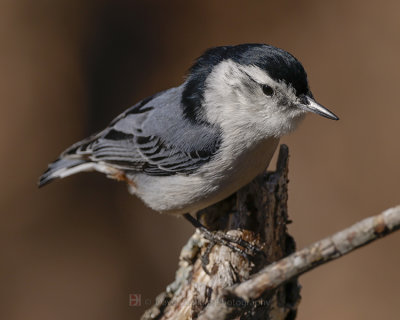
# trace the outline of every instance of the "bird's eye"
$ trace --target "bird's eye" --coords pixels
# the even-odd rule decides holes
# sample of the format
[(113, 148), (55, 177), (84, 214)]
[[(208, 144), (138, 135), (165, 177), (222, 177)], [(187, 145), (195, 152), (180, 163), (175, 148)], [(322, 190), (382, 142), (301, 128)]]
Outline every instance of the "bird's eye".
[(268, 96), (272, 96), (274, 93), (274, 91), (272, 87), (268, 85), (263, 85), (262, 88), (264, 94)]

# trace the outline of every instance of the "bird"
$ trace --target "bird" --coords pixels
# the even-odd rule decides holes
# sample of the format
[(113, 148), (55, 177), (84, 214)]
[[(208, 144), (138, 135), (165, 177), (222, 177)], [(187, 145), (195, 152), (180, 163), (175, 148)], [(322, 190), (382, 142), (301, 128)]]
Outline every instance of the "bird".
[(126, 182), (129, 191), (141, 199), (149, 207), (161, 213), (180, 215), (192, 214), (226, 198), (248, 183), (267, 168), (281, 137), (293, 131), (308, 113), (314, 113), (329, 119), (338, 120), (337, 116), (315, 100), (309, 86), (306, 72), (299, 60), (285, 50), (266, 44), (250, 43), (237, 45), (212, 47), (195, 60), (182, 84), (155, 94), (137, 103), (118, 116), (103, 130), (67, 148), (48, 168), (39, 179), (40, 188), (53, 180), (86, 171), (97, 171), (113, 179)]

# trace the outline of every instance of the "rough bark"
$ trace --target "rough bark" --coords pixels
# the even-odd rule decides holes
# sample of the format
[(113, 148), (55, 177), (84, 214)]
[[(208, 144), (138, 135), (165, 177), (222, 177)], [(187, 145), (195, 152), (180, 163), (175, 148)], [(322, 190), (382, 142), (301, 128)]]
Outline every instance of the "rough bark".
[(313, 244), (282, 259), (267, 266), (243, 282), (226, 289), (215, 299), (215, 303), (209, 305), (198, 319), (201, 320), (211, 319), (216, 320), (225, 319), (232, 311), (236, 307), (227, 305), (226, 301), (234, 299), (248, 302), (258, 298), (267, 292), (272, 291), (293, 278), (313, 269), (323, 264), (338, 258), (352, 251), (389, 234), (400, 229), (400, 206), (391, 208), (376, 216), (370, 217), (359, 222), (350, 227), (322, 240), (318, 241)]
[[(227, 199), (198, 213), (199, 220), (210, 229), (240, 238), (258, 247), (263, 252), (250, 259), (223, 246), (210, 244), (198, 231), (193, 235), (182, 250), (175, 281), (167, 287), (166, 291), (157, 297), (156, 304), (143, 315), (142, 320), (153, 319), (196, 319), (208, 305), (214, 304), (217, 297), (222, 297), (226, 288), (244, 281), (264, 267), (294, 252), (295, 248), (294, 240), (287, 232), (288, 215), (287, 210), (288, 156), (288, 148), (282, 144), (279, 154), (276, 171), (262, 174), (249, 184)], [(235, 307), (226, 311), (225, 318), (258, 319), (294, 319), (300, 298), (300, 288), (295, 277), (284, 285), (251, 301), (233, 298), (230, 302), (225, 295), (223, 300)], [(208, 256), (207, 273), (202, 266), (202, 260)]]

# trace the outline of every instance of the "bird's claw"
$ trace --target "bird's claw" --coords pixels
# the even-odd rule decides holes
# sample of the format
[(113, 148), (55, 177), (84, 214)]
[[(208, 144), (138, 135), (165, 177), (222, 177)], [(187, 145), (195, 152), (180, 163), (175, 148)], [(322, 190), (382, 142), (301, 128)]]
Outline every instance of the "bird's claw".
[(209, 230), (205, 228), (199, 228), (199, 231), (202, 233), (203, 237), (209, 241), (209, 243), (204, 253), (201, 258), (202, 266), (204, 271), (208, 274), (210, 274), (206, 266), (209, 264), (209, 256), (213, 247), (217, 244), (223, 246), (225, 246), (244, 257), (246, 260), (253, 261), (257, 258), (265, 255), (263, 251), (259, 248), (249, 242), (244, 240), (239, 237), (224, 233), (220, 231), (213, 232)]

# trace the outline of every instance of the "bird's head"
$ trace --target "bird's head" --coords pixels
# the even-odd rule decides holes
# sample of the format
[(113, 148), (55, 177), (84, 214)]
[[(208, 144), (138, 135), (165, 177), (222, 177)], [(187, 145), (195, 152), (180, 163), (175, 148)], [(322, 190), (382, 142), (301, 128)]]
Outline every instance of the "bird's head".
[(243, 45), (218, 47), (210, 49), (201, 56), (192, 67), (186, 80), (182, 98), (185, 116), (190, 120), (196, 122), (208, 122), (217, 124), (230, 123), (247, 126), (271, 136), (279, 137), (293, 130), (307, 112), (312, 112), (337, 121), (338, 117), (315, 101), (309, 87), (306, 73), (302, 65), (297, 59), (287, 52), (269, 45), (259, 44), (241, 44)]

